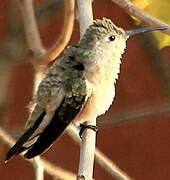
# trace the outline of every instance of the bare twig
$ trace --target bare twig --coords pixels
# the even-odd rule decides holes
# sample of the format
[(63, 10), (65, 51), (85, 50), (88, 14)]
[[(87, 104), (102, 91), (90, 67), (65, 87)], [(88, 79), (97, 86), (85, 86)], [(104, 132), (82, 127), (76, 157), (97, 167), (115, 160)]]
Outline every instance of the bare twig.
[(22, 15), (24, 26), (25, 27), (26, 39), (29, 47), (33, 53), (34, 56), (36, 57), (41, 55), (45, 53), (45, 49), (43, 48), (39, 33), (35, 18), (34, 10), (33, 5), (33, 0), (18, 0), (20, 7)]
[(78, 10), (79, 17), (80, 31), (80, 37), (82, 37), (86, 30), (89, 25), (92, 24), (93, 19), (92, 4), (92, 0), (77, 0)]
[[(168, 102), (166, 103), (161, 104), (163, 105), (151, 105), (153, 106), (145, 105), (145, 106), (143, 105), (144, 108), (138, 108), (138, 109), (120, 112), (112, 116), (102, 117), (99, 118), (98, 124), (102, 126), (100, 127), (103, 127), (110, 124), (115, 125), (119, 125), (135, 122), (140, 122), (139, 118), (144, 118), (146, 122), (147, 120), (146, 118), (152, 117), (156, 117), (161, 115), (164, 114), (168, 116), (169, 116), (170, 110), (170, 103)], [(144, 120), (142, 119), (142, 123)]]
[(0, 138), (2, 142), (3, 142), (10, 147), (14, 144), (14, 140), (1, 126), (0, 128)]
[(166, 30), (161, 32), (168, 34), (169, 36), (170, 34), (170, 26), (167, 24), (148, 14), (139, 8), (137, 7), (132, 3), (128, 0), (112, 0), (114, 3), (118, 5), (125, 10), (128, 14), (133, 16), (145, 23), (152, 26), (157, 26), (166, 28)]
[[(37, 64), (39, 68), (40, 67), (39, 65), (46, 65), (51, 61), (55, 59), (63, 50), (68, 43), (70, 39), (73, 30), (74, 20), (74, 12), (75, 0), (65, 0), (65, 15), (63, 28), (62, 32), (57, 41), (50, 49), (46, 51), (43, 46), (40, 37), (35, 18), (35, 15), (33, 9), (33, 4), (32, 0), (18, 0), (18, 1), (20, 5), (24, 24), (26, 36), (26, 38), (29, 47), (33, 53), (33, 55), (34, 59), (33, 64), (35, 64), (35, 68), (37, 69)], [(45, 67), (41, 66), (43, 68), (39, 71), (43, 71)]]
[(42, 157), (41, 156), (41, 161), (43, 162), (45, 167), (45, 171), (52, 176), (61, 180), (74, 180), (76, 179), (76, 175), (74, 173), (70, 172), (69, 171), (55, 165), (54, 165)]
[(44, 165), (41, 160), (39, 156), (33, 159), (33, 165), (35, 169), (35, 180), (43, 180), (44, 178)]
[[(33, 95), (34, 94), (38, 86), (40, 81), (42, 78), (42, 73), (43, 75), (46, 67), (47, 66), (40, 66), (41, 64), (42, 63), (38, 61), (38, 58), (46, 53), (46, 51), (43, 46), (41, 40), (37, 25), (35, 17), (34, 9), (33, 4), (33, 0), (18, 0), (23, 20), (24, 27), (26, 38), (29, 48), (32, 52), (32, 56), (33, 55), (31, 58), (33, 58), (32, 64), (33, 64), (36, 71), (34, 81)], [(36, 61), (35, 59), (36, 57)]]
[[(96, 162), (98, 162), (100, 166), (104, 168), (112, 177), (115, 177), (120, 180), (131, 180), (131, 178), (124, 172), (113, 162), (97, 148), (96, 147), (95, 154), (95, 158)], [(71, 124), (67, 130), (68, 134), (74, 141), (75, 142), (78, 144), (80, 144), (80, 139), (78, 135), (79, 130), (75, 125)]]
[[(44, 169), (47, 173), (56, 178), (63, 180), (75, 180), (76, 178), (75, 174), (72, 173), (68, 171), (63, 169), (63, 168), (58, 167), (55, 165), (54, 165), (45, 159), (43, 158), (40, 159), (41, 161), (44, 165)], [(15, 141), (4, 129), (0, 127), (0, 138), (2, 142), (11, 147), (14, 143)], [(38, 160), (36, 158), (33, 163), (33, 160), (28, 160), (24, 158), (22, 158), (28, 162), (32, 163), (30, 164), (36, 163), (34, 162)], [(21, 155), (20, 153), (21, 157), (24, 157)]]
[(18, 0), (20, 7), (23, 19), (24, 26), (25, 28), (26, 38), (29, 48), (32, 50), (34, 59), (33, 63), (35, 68), (37, 71), (35, 75), (34, 91), (33, 95), (35, 93), (41, 79), (42, 79), (45, 69), (46, 71), (46, 66), (49, 62), (50, 61), (57, 57), (65, 47), (69, 41), (73, 30), (74, 20), (74, 12), (75, 0), (65, 0), (65, 16), (63, 29), (62, 33), (55, 44), (54, 45), (49, 51), (46, 51), (43, 47), (40, 37), (36, 22), (35, 17), (33, 6), (33, 1), (31, 0)]
[(105, 168), (105, 169), (108, 173), (114, 177), (115, 177), (119, 180), (132, 180), (132, 178), (131, 178), (124, 172), (113, 162), (105, 155), (99, 150), (97, 148), (96, 151), (95, 157), (96, 161), (98, 161), (101, 166), (101, 167)]
[(5, 108), (6, 108), (6, 99), (7, 91), (9, 84), (11, 69), (11, 68), (6, 65), (2, 66), (1, 64), (0, 69), (0, 87), (1, 91), (0, 96), (0, 117), (1, 115), (3, 116)]
[[(80, 148), (80, 157), (79, 166), (78, 175), (77, 179), (88, 179), (88, 180), (92, 179), (93, 175), (94, 157), (95, 149), (96, 137), (96, 133), (93, 131), (89, 129), (86, 129), (83, 134), (82, 136), (82, 140)], [(92, 6), (92, 1), (90, 0), (77, 0), (78, 9), (79, 15), (80, 33), (80, 35), (81, 39), (85, 31), (90, 24), (92, 24), (93, 19)], [(88, 121), (85, 123), (88, 125), (96, 125), (96, 119), (92, 119)]]
[[(78, 179), (81, 177), (84, 177), (85, 179), (86, 180), (91, 180), (93, 176), (94, 157), (95, 152), (96, 136), (96, 132), (90, 129), (86, 129), (84, 133), (83, 131), (82, 139), (80, 147), (80, 158), (79, 162)], [(86, 125), (96, 125), (96, 120), (94, 120), (86, 122)]]
[[(28, 52), (28, 48), (25, 48), (25, 39), (26, 41), (25, 35), (21, 13), (22, 10), (19, 9), (23, 6), (19, 5), (19, 0), (12, 0), (14, 1), (9, 1), (8, 6), (9, 15), (6, 18), (4, 37), (1, 41), (0, 48), (0, 65), (11, 65), (22, 64), (30, 61), (30, 54), (32, 59), (32, 53), (31, 55), (29, 50)], [(59, 0), (49, 0), (45, 1), (41, 1), (41, 3), (36, 3), (34, 9), (35, 9), (35, 13), (37, 24), (41, 27), (39, 28), (44, 27), (44, 25), (54, 20), (56, 15), (59, 15), (64, 8), (64, 2)]]
[[(34, 57), (38, 59), (38, 60), (35, 65), (45, 64), (43, 65), (48, 64), (48, 62), (54, 58), (59, 55), (59, 54), (64, 48), (70, 39), (71, 33), (72, 33), (74, 18), (74, 0), (68, 0), (70, 1), (65, 0), (66, 9), (65, 12), (65, 21), (62, 34), (56, 44), (47, 52), (46, 51), (43, 47), (40, 38), (36, 23), (34, 14), (33, 9), (32, 1), (23, 0), (23, 2), (20, 2), (22, 14), (24, 22), (25, 27), (26, 37), (29, 47), (33, 52)], [(55, 166), (46, 160), (44, 159), (39, 160), (35, 159), (34, 161), (35, 163), (34, 164), (38, 165), (37, 169), (37, 171), (42, 169), (40, 165), (42, 165), (42, 161), (43, 162), (46, 173), (47, 172), (56, 178), (62, 179), (65, 180), (71, 180), (75, 179), (75, 175), (74, 174)], [(34, 86), (34, 92), (35, 92), (39, 83), (39, 82), (42, 78), (42, 73), (43, 75), (42, 69), (37, 70), (39, 71), (36, 75)], [(44, 58), (44, 56), (46, 61), (41, 62)], [(34, 41), (30, 40), (33, 39)]]
[(57, 41), (52, 47), (52, 48), (48, 50), (48, 51), (45, 55), (45, 56), (39, 58), (42, 58), (42, 63), (46, 64), (51, 61), (53, 60), (61, 53), (68, 43), (71, 37), (72, 31), (73, 31), (74, 21), (74, 16), (75, 0), (65, 0), (65, 12), (64, 23), (63, 27), (62, 32)]

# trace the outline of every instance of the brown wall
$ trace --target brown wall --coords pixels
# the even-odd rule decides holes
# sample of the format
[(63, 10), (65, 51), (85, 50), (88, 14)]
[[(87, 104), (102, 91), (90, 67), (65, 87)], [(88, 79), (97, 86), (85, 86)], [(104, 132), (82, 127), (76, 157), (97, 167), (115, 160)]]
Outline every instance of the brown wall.
[[(169, 114), (162, 114), (162, 115), (152, 116), (148, 118), (136, 118), (134, 123), (127, 123), (122, 125), (116, 126), (112, 124), (102, 125), (99, 131), (97, 139), (97, 146), (121, 168), (136, 180), (157, 180), (170, 179), (170, 157), (169, 153), (170, 141)], [(162, 78), (154, 61), (158, 57), (170, 57), (170, 51), (169, 47), (163, 50), (158, 50), (155, 58), (152, 50), (153, 46), (150, 42), (146, 42), (148, 37), (143, 34), (142, 38), (138, 36), (134, 37), (128, 41), (128, 45), (125, 56), (123, 55), (120, 78), (116, 86), (116, 98), (114, 103), (108, 113), (103, 119), (112, 119), (113, 115), (136, 109), (162, 104), (168, 97), (164, 86), (166, 78)], [(11, 67), (10, 74), (10, 79), (7, 90), (7, 95), (6, 99), (7, 107), (3, 119), (3, 125), (10, 129), (23, 126), (27, 115), (26, 106), (31, 97), (31, 90), (33, 79), (33, 70), (30, 64), (24, 64)], [(79, 155), (79, 149), (66, 134), (48, 151), (43, 155), (52, 162), (64, 168), (66, 168), (76, 173), (77, 171)], [(118, 7), (108, 0), (98, 0), (93, 4), (95, 18), (107, 17), (111, 19), (118, 25), (126, 29), (134, 28), (135, 26), (129, 16)], [(29, 180), (34, 178), (32, 167), (20, 157), (17, 157), (7, 164), (0, 163), (0, 179), (9, 180)], [(49, 47), (53, 42), (59, 31), (57, 25), (62, 17), (58, 17), (52, 22), (45, 26), (41, 30), (43, 41)], [(2, 17), (0, 20), (0, 38), (3, 39), (4, 28), (5, 24), (5, 15), (6, 11), (3, 9), (8, 9), (6, 0), (0, 3), (0, 10)], [(96, 163), (94, 172), (96, 180), (114, 179), (109, 175)], [(71, 43), (76, 43), (78, 39), (78, 25), (74, 32)], [(9, 148), (1, 143), (0, 153), (2, 162), (2, 156)], [(53, 179), (47, 175), (45, 179), (49, 180)]]

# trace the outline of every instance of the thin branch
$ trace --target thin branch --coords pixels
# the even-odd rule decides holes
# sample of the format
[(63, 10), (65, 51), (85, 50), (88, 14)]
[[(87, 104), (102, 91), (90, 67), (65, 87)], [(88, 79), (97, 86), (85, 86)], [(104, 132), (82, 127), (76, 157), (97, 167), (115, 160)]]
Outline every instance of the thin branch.
[(62, 33), (55, 44), (53, 46), (50, 50), (46, 51), (43, 47), (36, 22), (34, 10), (33, 5), (33, 0), (18, 0), (18, 2), (20, 6), (21, 11), (24, 25), (25, 28), (26, 38), (29, 48), (32, 50), (34, 59), (32, 62), (36, 70), (34, 88), (33, 93), (34, 95), (36, 91), (40, 81), (41, 80), (46, 69), (45, 65), (47, 65), (50, 61), (55, 59), (61, 52), (65, 47), (69, 41), (73, 30), (74, 20), (74, 12), (75, 0), (65, 0), (65, 13), (64, 24), (63, 28)]
[(65, 0), (65, 12), (63, 29), (61, 34), (57, 40), (57, 42), (50, 49), (46, 51), (43, 46), (40, 37), (36, 22), (35, 17), (33, 6), (33, 1), (31, 0), (18, 0), (19, 2), (25, 28), (26, 38), (29, 47), (33, 53), (33, 57), (37, 58), (36, 59), (36, 63), (34, 60), (33, 62), (36, 66), (39, 65), (46, 65), (51, 61), (55, 59), (63, 50), (66, 46), (70, 40), (73, 29), (74, 23), (74, 16), (75, 0)]
[(170, 34), (170, 26), (167, 24), (148, 14), (139, 8), (137, 7), (132, 3), (128, 0), (112, 0), (114, 3), (118, 5), (122, 8), (130, 15), (135, 17), (145, 23), (152, 26), (157, 26), (166, 28), (166, 30), (161, 32), (168, 34), (169, 36)]
[(43, 57), (40, 57), (41, 60), (43, 64), (49, 64), (47, 63), (53, 60), (61, 53), (68, 43), (71, 37), (73, 31), (74, 21), (74, 16), (75, 0), (66, 0), (64, 1), (65, 5), (65, 10), (64, 23), (61, 35), (59, 37), (57, 40), (57, 41), (48, 51)]
[[(79, 163), (78, 178), (76, 179), (81, 179), (83, 176), (85, 180), (91, 180), (93, 176), (94, 157), (95, 152), (96, 138), (96, 132), (90, 129), (87, 129), (83, 132), (82, 139), (80, 147), (80, 158)], [(86, 125), (92, 125), (96, 126), (96, 120), (91, 120), (93, 121), (88, 121), (87, 120)]]
[[(139, 118), (145, 118), (145, 121), (147, 121), (147, 119), (146, 118), (153, 117), (151, 118), (156, 117), (165, 114), (165, 116), (169, 116), (170, 110), (170, 104), (169, 102), (161, 105), (151, 105), (153, 106), (144, 105), (146, 106), (142, 105), (146, 108), (138, 108), (138, 109), (120, 112), (111, 116), (103, 117), (105, 116), (100, 117), (98, 121), (98, 124), (102, 126), (100, 127), (103, 127), (110, 124), (115, 125), (119, 125), (135, 122), (140, 122)], [(142, 119), (141, 121), (143, 122), (144, 120)]]
[(76, 179), (76, 175), (74, 173), (70, 172), (69, 171), (55, 165), (53, 165), (53, 164), (42, 157), (41, 156), (41, 161), (43, 162), (45, 167), (45, 171), (52, 176), (61, 180), (74, 180)]
[(0, 129), (0, 138), (2, 142), (3, 142), (10, 147), (14, 144), (15, 141), (14, 140), (1, 126)]
[(33, 159), (33, 165), (35, 169), (35, 180), (43, 180), (44, 178), (44, 165), (41, 160), (39, 156)]
[[(74, 18), (74, 12), (73, 14), (74, 8), (74, 0), (68, 0), (70, 1), (65, 0), (66, 9), (65, 12), (65, 21), (62, 34), (57, 42), (52, 48), (52, 49), (47, 52), (46, 51), (43, 47), (40, 38), (36, 22), (35, 17), (33, 10), (33, 2), (29, 0), (24, 0), (21, 2), (20, 0), (20, 5), (24, 23), (25, 27), (26, 37), (29, 47), (33, 52), (33, 54), (37, 59), (36, 65), (43, 64), (48, 64), (48, 62), (53, 59), (49, 59), (51, 58), (55, 58), (64, 48), (70, 39), (71, 33), (72, 33)], [(47, 172), (56, 178), (62, 179), (65, 180), (72, 180), (76, 178), (74, 174), (67, 171), (61, 168), (55, 166), (46, 160), (41, 158), (41, 162), (43, 162), (45, 171)], [(35, 84), (34, 82), (35, 87), (33, 88), (35, 92), (38, 84), (41, 79), (42, 75), (43, 68), (38, 70), (40, 72), (36, 73)], [(42, 57), (46, 57), (46, 61), (42, 63)], [(31, 40), (29, 39), (33, 39), (33, 41)], [(62, 43), (62, 45), (59, 44)]]
[[(87, 129), (83, 132), (81, 145), (80, 148), (80, 157), (79, 166), (78, 175), (77, 179), (88, 179), (88, 180), (92, 179), (93, 175), (94, 158), (96, 139), (96, 132), (90, 129)], [(90, 0), (77, 0), (78, 10), (79, 15), (80, 33), (80, 35), (81, 39), (83, 35), (90, 24), (92, 24), (93, 18), (92, 5), (92, 1)], [(92, 125), (96, 126), (96, 119), (92, 119), (86, 122), (87, 125)]]
[(113, 162), (104, 154), (99, 150), (97, 148), (96, 151), (95, 157), (96, 161), (100, 162), (99, 165), (100, 163), (101, 167), (105, 168), (108, 173), (114, 177), (115, 177), (119, 180), (132, 180), (132, 178), (131, 178), (124, 172)]
[[(41, 161), (44, 165), (44, 170), (50, 175), (56, 178), (63, 180), (74, 180), (76, 179), (76, 175), (68, 171), (54, 165), (50, 162), (43, 158), (40, 159)], [(1, 126), (0, 129), (0, 138), (2, 142), (10, 147), (15, 143), (15, 141)], [(33, 162), (33, 160), (28, 160), (26, 159), (20, 154), (21, 157), (28, 162), (34, 165), (35, 161), (37, 161), (37, 160), (36, 158)]]
[[(0, 56), (1, 62), (0, 60), (0, 65), (13, 65), (22, 64), (28, 62), (30, 62), (30, 51), (28, 51), (28, 48), (25, 48), (25, 39), (26, 41), (22, 18), (21, 15), (21, 5), (19, 4), (19, 0), (12, 0), (14, 1), (9, 1), (8, 5), (9, 11), (10, 14), (6, 17), (6, 21), (5, 28), (6, 29), (4, 38), (1, 42), (0, 49)], [(41, 28), (41, 26), (43, 26), (48, 23), (52, 20), (56, 19), (55, 16), (59, 14), (64, 8), (64, 2), (60, 0), (48, 0), (40, 3), (36, 3), (34, 8), (35, 12), (36, 20)], [(31, 53), (31, 57), (32, 59), (32, 55)]]
[[(95, 153), (95, 157), (96, 163), (97, 161), (99, 165), (108, 172), (111, 176), (115, 178), (115, 177), (120, 180), (133, 180), (124, 172), (113, 162), (97, 148), (96, 147)], [(71, 124), (67, 130), (68, 135), (78, 144), (80, 144), (80, 139), (78, 135), (79, 130), (75, 125)]]
[(46, 51), (42, 45), (42, 44), (39, 33), (37, 25), (35, 18), (34, 10), (33, 5), (33, 0), (18, 0), (18, 2), (20, 6), (22, 16), (25, 30), (26, 38), (28, 45), (30, 49), (35, 57), (39, 56), (45, 53), (45, 51)]
[(92, 24), (93, 19), (92, 4), (92, 0), (77, 0), (78, 10), (79, 19), (80, 31), (80, 35), (81, 39), (86, 30), (89, 25)]

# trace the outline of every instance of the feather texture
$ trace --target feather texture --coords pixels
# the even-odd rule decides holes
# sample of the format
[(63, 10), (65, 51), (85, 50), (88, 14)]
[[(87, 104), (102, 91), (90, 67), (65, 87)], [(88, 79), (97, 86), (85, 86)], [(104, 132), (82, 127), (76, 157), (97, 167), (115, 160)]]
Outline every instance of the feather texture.
[(5, 158), (5, 162), (7, 162), (11, 157), (20, 153), (26, 149), (28, 148), (23, 147), (23, 145), (31, 136), (38, 127), (42, 121), (46, 113), (44, 111), (39, 117), (32, 127), (27, 130), (19, 139), (15, 145), (10, 149), (8, 153), (6, 153)]

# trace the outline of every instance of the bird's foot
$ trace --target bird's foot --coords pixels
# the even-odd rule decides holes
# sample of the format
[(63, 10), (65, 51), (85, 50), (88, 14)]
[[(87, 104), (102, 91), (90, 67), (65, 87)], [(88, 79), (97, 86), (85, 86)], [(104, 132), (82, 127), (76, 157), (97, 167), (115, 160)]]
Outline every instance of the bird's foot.
[(88, 129), (92, 129), (93, 131), (97, 132), (98, 130), (97, 126), (93, 125), (88, 125), (85, 123), (80, 123), (80, 129), (81, 127), (79, 134), (80, 138), (82, 138), (82, 133), (83, 135), (84, 130), (88, 128)]

